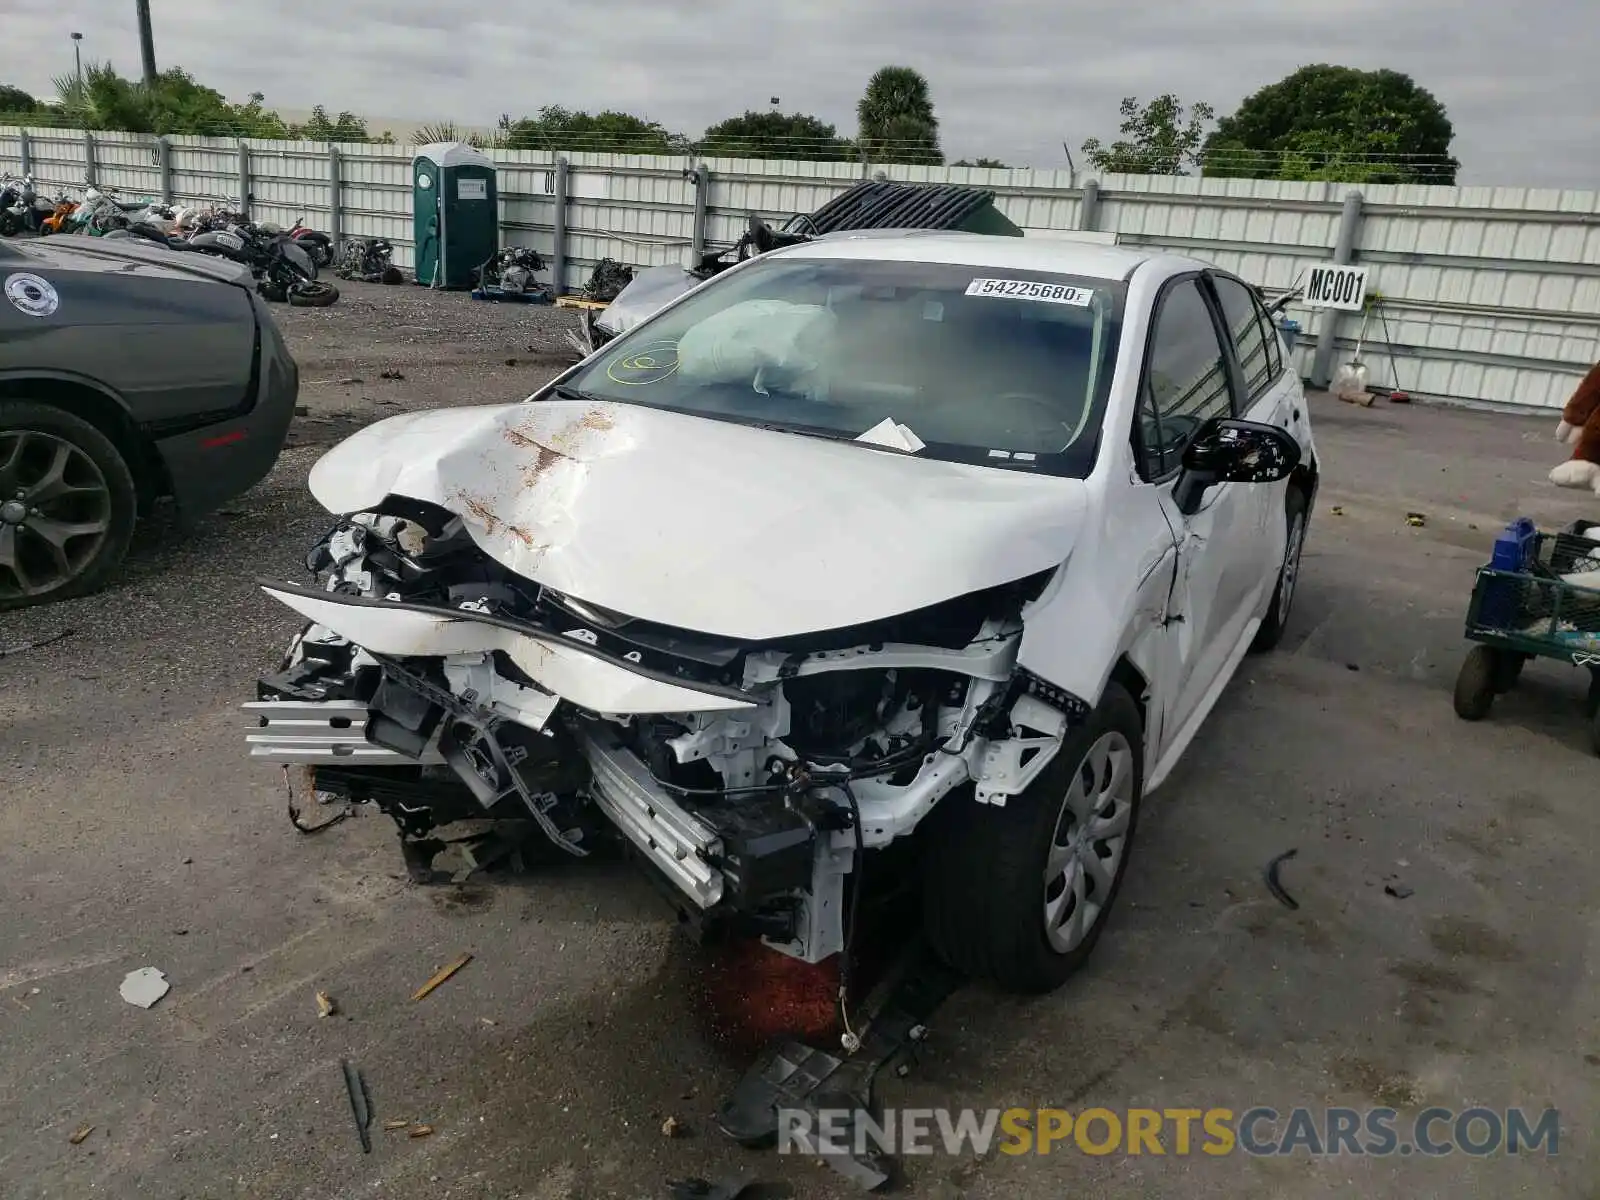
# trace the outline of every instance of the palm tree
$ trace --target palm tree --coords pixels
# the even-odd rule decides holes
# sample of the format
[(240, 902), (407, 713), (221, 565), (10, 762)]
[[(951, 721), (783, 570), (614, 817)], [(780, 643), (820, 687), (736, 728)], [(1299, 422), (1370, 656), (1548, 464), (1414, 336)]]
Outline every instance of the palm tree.
[(871, 160), (888, 163), (916, 163), (939, 165), (944, 162), (938, 139), (938, 122), (934, 112), (926, 78), (912, 67), (884, 66), (874, 74), (858, 104), (858, 120), (861, 145)]

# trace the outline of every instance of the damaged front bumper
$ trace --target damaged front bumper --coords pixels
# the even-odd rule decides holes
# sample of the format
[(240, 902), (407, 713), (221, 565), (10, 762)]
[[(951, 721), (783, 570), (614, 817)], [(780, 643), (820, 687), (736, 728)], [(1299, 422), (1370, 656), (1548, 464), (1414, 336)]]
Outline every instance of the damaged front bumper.
[[(263, 589), (307, 620), (279, 671), (263, 677), (246, 711), (257, 723), (247, 738), (252, 759), (311, 770), (315, 790), (378, 806), (396, 821), (405, 843), (440, 845), (434, 831), (461, 821), (539, 829), (547, 843), (578, 857), (611, 840), (634, 852), (692, 926), (723, 925), (762, 936), (776, 949), (814, 963), (845, 949), (846, 880), (869, 854), (907, 836), (946, 794), (971, 783), (984, 802), (1001, 803), (1049, 760), (1038, 733), (1066, 719), (1023, 691), (1015, 665), (1021, 597), (1010, 588), (968, 599), (959, 613), (910, 614), (901, 622), (796, 646), (734, 644), (603, 613), (487, 565), (441, 512), (429, 537), (403, 536), (404, 519), (362, 513), (329, 535), (307, 561), (325, 580), (322, 588), (262, 580)], [(1028, 741), (1028, 768), (1003, 750)], [(1013, 709), (1025, 716), (1030, 738), (1009, 727)]]

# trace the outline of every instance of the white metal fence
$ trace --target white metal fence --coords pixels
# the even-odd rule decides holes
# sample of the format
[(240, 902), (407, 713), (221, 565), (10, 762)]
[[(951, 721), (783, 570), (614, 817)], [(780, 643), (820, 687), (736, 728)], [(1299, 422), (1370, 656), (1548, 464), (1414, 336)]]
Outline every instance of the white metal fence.
[[(1067, 171), (865, 166), (855, 163), (681, 158), (495, 150), (503, 243), (533, 247), (556, 261), (558, 287), (578, 288), (601, 257), (640, 266), (680, 263), (693, 251), (732, 245), (752, 212), (774, 220), (813, 210), (869, 173), (897, 180), (971, 183), (996, 190), (998, 208), (1024, 229), (1111, 231), (1124, 243), (1205, 257), (1274, 293), (1293, 287), (1310, 265), (1340, 257), (1369, 267), (1368, 285), (1383, 297), (1368, 323), (1364, 356), (1374, 379), (1422, 396), (1546, 408), (1559, 407), (1600, 353), (1600, 192), (1498, 187), (1365, 186), (1353, 202), (1349, 185), (1143, 176), (1076, 177)], [(0, 170), (29, 169), (46, 188), (77, 188), (91, 178), (130, 195), (190, 202), (215, 196), (244, 197), (251, 216), (287, 224), (300, 217), (339, 236), (385, 237), (394, 244), (399, 265), (411, 265), (410, 148), (384, 145), (311, 143), (0, 128)], [(1362, 318), (1289, 306), (1304, 330), (1296, 353), (1302, 372), (1317, 383), (1354, 350)]]

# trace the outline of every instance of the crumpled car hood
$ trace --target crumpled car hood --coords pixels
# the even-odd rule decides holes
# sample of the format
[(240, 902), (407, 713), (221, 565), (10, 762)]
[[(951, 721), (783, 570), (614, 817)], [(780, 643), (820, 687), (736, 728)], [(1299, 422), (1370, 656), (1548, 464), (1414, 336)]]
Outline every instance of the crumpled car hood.
[(320, 459), (309, 476), (311, 493), (334, 514), (370, 510), (392, 494), (438, 504), (463, 518), (476, 544), (511, 571), (577, 599), (651, 622), (734, 639), (755, 641), (842, 628), (903, 613), (1056, 566), (1067, 557), (1088, 505), (1083, 482), (952, 463), (630, 405), (548, 400), (500, 406), (454, 408), (392, 417), (359, 431)]

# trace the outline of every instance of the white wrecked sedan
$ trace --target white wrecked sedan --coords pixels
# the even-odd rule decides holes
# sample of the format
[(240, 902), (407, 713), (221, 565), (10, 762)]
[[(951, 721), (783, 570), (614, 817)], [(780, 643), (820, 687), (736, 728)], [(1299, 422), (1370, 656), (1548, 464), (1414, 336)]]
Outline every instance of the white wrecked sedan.
[(1100, 936), (1128, 866), (1142, 797), (1168, 776), (1248, 650), (1271, 648), (1283, 635), (1319, 472), (1302, 389), (1270, 317), (1251, 287), (1198, 261), (1076, 242), (943, 234), (839, 235), (755, 257), (689, 292), (522, 403), (399, 415), (359, 431), (315, 465), (309, 487), (338, 522), (307, 560), (317, 584), (261, 583), (308, 622), (253, 704), (252, 755), (312, 770), (315, 790), (379, 804), (413, 846), (453, 821), (505, 821), (580, 857), (618, 833), (688, 918), (745, 931), (808, 963), (847, 951), (859, 883), (876, 862), (916, 875), (927, 940), (952, 967), (1018, 991), (1053, 990), (1086, 958)]

